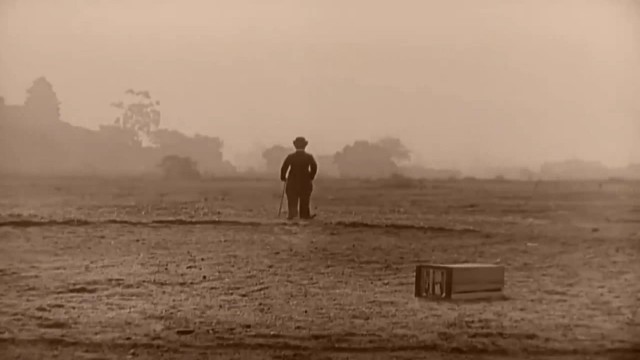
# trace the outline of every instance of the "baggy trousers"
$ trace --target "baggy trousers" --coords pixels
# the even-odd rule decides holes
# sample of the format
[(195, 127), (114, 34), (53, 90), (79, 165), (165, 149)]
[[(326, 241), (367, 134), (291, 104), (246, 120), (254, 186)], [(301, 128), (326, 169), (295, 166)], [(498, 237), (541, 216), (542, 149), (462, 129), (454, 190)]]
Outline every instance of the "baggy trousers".
[(311, 182), (288, 182), (286, 188), (286, 192), (288, 204), (288, 218), (292, 219), (298, 216), (298, 212), (301, 219), (307, 219), (311, 217), (310, 210), (310, 198), (313, 190), (313, 186)]

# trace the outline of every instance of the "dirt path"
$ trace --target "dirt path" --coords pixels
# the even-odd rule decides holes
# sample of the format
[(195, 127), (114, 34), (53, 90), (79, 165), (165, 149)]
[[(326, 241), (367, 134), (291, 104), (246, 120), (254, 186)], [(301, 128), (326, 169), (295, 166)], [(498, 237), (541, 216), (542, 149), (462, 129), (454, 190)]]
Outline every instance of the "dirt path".
[[(631, 348), (636, 328), (632, 300), (639, 295), (637, 273), (632, 272), (633, 255), (622, 250), (632, 245), (621, 239), (607, 239), (605, 248), (601, 234), (591, 239), (580, 238), (580, 252), (573, 251), (570, 240), (556, 241), (537, 235), (538, 245), (492, 235), (482, 237), (472, 233), (406, 231), (318, 226), (226, 226), (222, 225), (164, 226), (101, 225), (3, 228), (3, 268), (2, 329), (9, 338), (56, 339), (84, 342), (94, 341), (175, 344), (190, 346), (274, 347), (283, 351), (342, 349), (349, 352), (402, 351), (447, 351), (498, 354), (516, 352), (566, 354)], [(506, 293), (509, 301), (459, 304), (423, 302), (412, 298), (413, 268), (416, 263), (439, 260), (443, 262), (472, 260), (503, 263), (508, 269)], [(177, 335), (182, 328), (190, 334)]]
[[(183, 358), (192, 359), (223, 358), (328, 359), (389, 358), (522, 358), (633, 358), (640, 336), (640, 261), (640, 225), (620, 200), (591, 208), (561, 202), (561, 213), (544, 212), (541, 204), (532, 204), (536, 217), (520, 215), (512, 209), (505, 215), (499, 214), (515, 202), (510, 198), (499, 206), (478, 204), (486, 210), (473, 214), (457, 212), (450, 215), (412, 209), (389, 219), (373, 215), (374, 208), (363, 209), (364, 219), (345, 219), (334, 214), (308, 224), (286, 224), (260, 216), (209, 218), (129, 217), (125, 221), (96, 217), (95, 212), (83, 213), (81, 201), (69, 203), (81, 215), (70, 221), (43, 211), (40, 215), (5, 213), (0, 220), (0, 349), (9, 358), (36, 359), (50, 353), (60, 358)], [(428, 262), (468, 262), (500, 263), (506, 266), (506, 301), (457, 303), (419, 301), (413, 298), (413, 272), (416, 264)], [(460, 203), (450, 202), (449, 207), (459, 209)]]

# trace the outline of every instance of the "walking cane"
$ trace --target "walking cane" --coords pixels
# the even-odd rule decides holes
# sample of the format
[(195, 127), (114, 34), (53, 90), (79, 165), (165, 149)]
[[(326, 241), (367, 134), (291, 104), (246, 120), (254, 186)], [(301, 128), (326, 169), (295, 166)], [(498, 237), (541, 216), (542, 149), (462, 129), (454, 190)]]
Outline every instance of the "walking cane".
[(288, 179), (286, 179), (284, 183), (283, 188), (280, 204), (279, 210), (278, 213), (278, 218), (280, 218), (282, 207), (284, 199), (286, 187)]

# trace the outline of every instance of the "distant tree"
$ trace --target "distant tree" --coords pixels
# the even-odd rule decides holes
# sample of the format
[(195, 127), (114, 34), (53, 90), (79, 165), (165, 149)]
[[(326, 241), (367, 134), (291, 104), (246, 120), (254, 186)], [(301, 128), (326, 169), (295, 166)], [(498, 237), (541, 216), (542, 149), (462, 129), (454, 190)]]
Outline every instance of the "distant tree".
[(148, 142), (150, 143), (151, 133), (159, 128), (161, 117), (161, 113), (156, 107), (160, 105), (160, 101), (152, 101), (149, 91), (137, 91), (129, 89), (124, 93), (133, 97), (135, 99), (131, 102), (126, 104), (122, 101), (110, 104), (114, 107), (122, 111), (122, 115), (117, 117), (115, 121), (115, 125), (124, 129), (130, 130), (136, 132), (136, 140), (141, 143)]
[(410, 151), (403, 145), (401, 141), (395, 138), (385, 138), (376, 142), (362, 141), (356, 141), (352, 145), (348, 145), (334, 155), (334, 162), (337, 166), (341, 177), (369, 178), (379, 178), (388, 177), (398, 172), (398, 162), (410, 160)]
[(114, 125), (100, 125), (98, 134), (105, 138), (115, 146), (125, 147), (125, 148), (130, 147), (138, 148), (142, 145), (138, 135), (135, 131), (131, 129), (127, 129), (120, 126)]
[(316, 156), (317, 165), (320, 170), (318, 174), (318, 178), (335, 178), (340, 176), (339, 169), (335, 162), (334, 155), (327, 155), (321, 154)]
[(411, 159), (411, 152), (406, 147), (399, 139), (391, 137), (386, 137), (377, 141), (376, 144), (382, 147), (388, 151), (390, 156), (394, 161), (398, 162), (407, 161)]
[(269, 173), (281, 171), (280, 170), (281, 165), (285, 158), (291, 151), (285, 147), (280, 145), (276, 145), (267, 149), (262, 153), (262, 157), (266, 163), (266, 168)]
[(164, 156), (159, 165), (164, 174), (165, 178), (173, 180), (196, 180), (201, 178), (201, 175), (197, 168), (197, 165), (195, 161), (188, 157), (184, 157), (175, 155)]
[(27, 90), (27, 96), (25, 102), (25, 108), (31, 118), (38, 121), (44, 120), (45, 121), (60, 121), (60, 111), (59, 107), (60, 103), (51, 83), (44, 77), (38, 77)]
[(200, 170), (204, 173), (215, 173), (218, 175), (232, 175), (236, 170), (234, 166), (223, 158), (223, 142), (220, 138), (196, 134), (193, 136), (188, 136), (175, 130), (159, 129), (152, 132), (150, 138), (151, 142), (156, 146), (155, 150), (163, 156), (172, 155), (188, 156), (199, 164)]
[(378, 144), (365, 141), (355, 141), (352, 145), (348, 145), (334, 155), (334, 161), (337, 166), (341, 177), (358, 178), (380, 178), (387, 177), (398, 171), (398, 166), (393, 160), (391, 153), (385, 148)]

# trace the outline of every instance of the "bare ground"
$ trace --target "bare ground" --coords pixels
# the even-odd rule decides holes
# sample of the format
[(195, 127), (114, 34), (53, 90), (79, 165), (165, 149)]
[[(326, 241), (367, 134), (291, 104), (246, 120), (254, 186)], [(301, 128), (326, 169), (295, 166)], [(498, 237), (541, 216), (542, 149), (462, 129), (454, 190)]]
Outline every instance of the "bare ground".
[[(420, 358), (441, 359), (549, 358), (640, 358), (640, 184), (620, 182), (592, 183), (523, 183), (478, 181), (428, 182), (403, 189), (377, 182), (320, 181), (313, 196), (320, 217), (308, 223), (286, 223), (276, 218), (280, 194), (279, 183), (222, 181), (193, 184), (173, 184), (149, 180), (47, 179), (4, 178), (0, 182), (0, 353), (7, 359), (69, 358), (92, 359), (130, 358), (243, 359), (347, 359)], [(432, 302), (413, 298), (414, 267), (423, 262), (493, 262), (506, 265), (506, 301)]]

